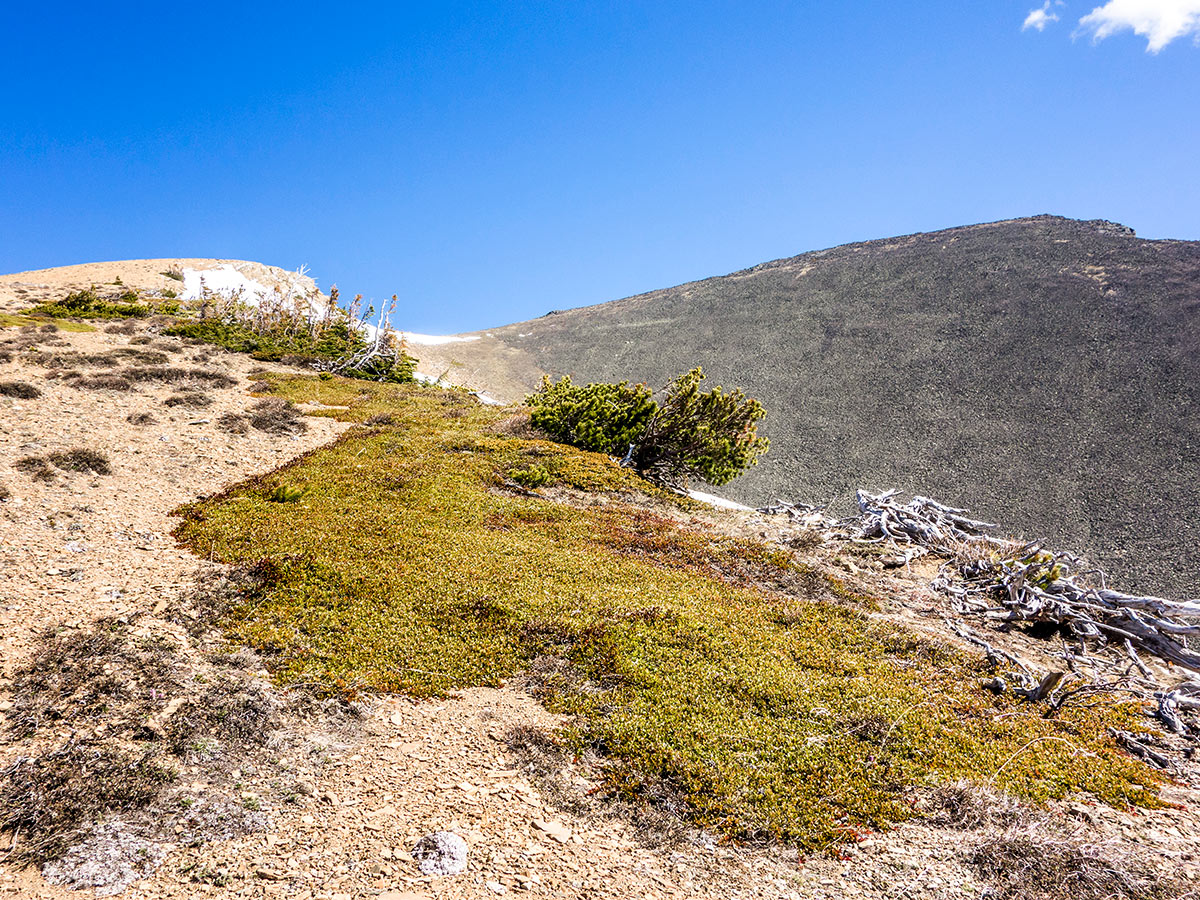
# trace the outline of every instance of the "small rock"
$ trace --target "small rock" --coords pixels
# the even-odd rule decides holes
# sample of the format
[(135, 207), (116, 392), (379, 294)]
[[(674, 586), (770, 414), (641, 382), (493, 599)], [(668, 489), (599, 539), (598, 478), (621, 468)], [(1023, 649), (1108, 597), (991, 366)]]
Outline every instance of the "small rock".
[(314, 783), (304, 779), (298, 779), (295, 785), (296, 792), (305, 796), (315, 797), (317, 792)]
[(466, 870), (468, 849), (463, 838), (452, 832), (443, 831), (434, 833), (421, 838), (413, 848), (412, 855), (417, 861), (421, 872), (426, 875), (445, 876), (458, 874)]
[(566, 843), (570, 838), (572, 833), (571, 830), (561, 823), (537, 819), (533, 819), (532, 824), (534, 828), (546, 834), (554, 840), (560, 843)]
[(507, 889), (502, 883), (494, 881), (487, 881), (486, 886), (489, 890), (498, 895), (506, 893)]

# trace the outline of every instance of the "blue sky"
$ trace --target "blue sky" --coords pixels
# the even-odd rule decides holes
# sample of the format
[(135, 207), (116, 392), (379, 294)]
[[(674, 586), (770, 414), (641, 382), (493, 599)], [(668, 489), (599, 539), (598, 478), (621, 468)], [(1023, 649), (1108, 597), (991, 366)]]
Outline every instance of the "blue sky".
[(307, 263), (321, 284), (374, 298), (401, 295), (400, 327), (448, 333), (536, 317), (551, 309), (601, 302), (840, 243), (1044, 212), (1121, 221), (1145, 236), (1200, 239), (1200, 1), (1120, 0), (1037, 4), (1032, 2), (812, 3), (749, 2), (631, 3), (136, 3), (5, 4), (0, 22), (0, 272), (109, 259), (179, 256), (246, 258), (292, 268)]

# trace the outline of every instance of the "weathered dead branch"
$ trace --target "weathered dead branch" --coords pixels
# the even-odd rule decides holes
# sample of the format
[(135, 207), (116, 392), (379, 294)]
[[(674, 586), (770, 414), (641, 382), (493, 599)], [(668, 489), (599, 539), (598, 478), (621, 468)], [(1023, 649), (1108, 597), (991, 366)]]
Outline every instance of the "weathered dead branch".
[[(994, 535), (997, 525), (969, 518), (967, 511), (916, 495), (904, 503), (894, 489), (878, 494), (857, 490), (858, 516), (841, 522), (826, 517), (821, 507), (782, 503), (758, 510), (763, 514), (779, 515), (854, 542), (891, 545), (895, 554), (884, 559), (884, 565), (905, 565), (919, 554), (932, 553), (947, 559), (931, 586), (953, 598), (954, 612), (1002, 628), (1047, 626), (1063, 640), (1059, 650), (1046, 652), (1060, 664), (1040, 672), (1016, 654), (996, 647), (955, 619), (945, 619), (950, 632), (983, 650), (990, 662), (1007, 673), (991, 683), (996, 690), (1012, 690), (1035, 702), (1048, 701), (1051, 713), (1065, 706), (1123, 693), (1146, 702), (1155, 717), (1172, 733), (1191, 740), (1200, 736), (1194, 713), (1200, 709), (1200, 678), (1169, 685), (1172, 665), (1200, 674), (1200, 601), (1177, 601), (1125, 593), (1108, 587), (1103, 571), (1087, 569), (1079, 559), (1067, 553)], [(1120, 736), (1125, 746), (1157, 765), (1162, 756), (1140, 744), (1142, 751)], [(1151, 669), (1149, 657), (1167, 665)]]

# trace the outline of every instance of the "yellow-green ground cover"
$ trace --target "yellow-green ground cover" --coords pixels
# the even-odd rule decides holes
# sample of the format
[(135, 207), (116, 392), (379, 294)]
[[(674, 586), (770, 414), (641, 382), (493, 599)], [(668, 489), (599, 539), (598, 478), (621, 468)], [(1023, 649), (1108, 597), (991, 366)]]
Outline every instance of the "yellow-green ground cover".
[[(1155, 775), (1114, 747), (1105, 728), (1136, 715), (1128, 706), (1065, 710), (1046, 718), (1045, 708), (984, 690), (985, 665), (978, 658), (905, 631), (786, 553), (658, 514), (627, 499), (650, 488), (604, 456), (508, 433), (499, 423), (513, 412), (482, 407), (454, 391), (302, 377), (273, 379), (276, 395), (349, 407), (322, 413), (358, 423), (388, 413), (392, 422), (352, 428), (341, 439), (276, 471), (184, 508), (178, 538), (208, 558), (254, 566), (263, 582), (228, 619), (230, 634), (268, 653), (281, 682), (312, 681), (332, 689), (402, 691), (421, 696), (497, 682), (535, 666), (550, 707), (573, 715), (562, 741), (600, 753), (614, 791), (681, 798), (695, 821), (735, 837), (777, 837), (814, 849), (902, 819), (911, 812), (912, 788), (953, 779), (974, 779), (1034, 800), (1086, 791), (1112, 803), (1156, 804)], [(512, 471), (543, 468), (553, 484), (609, 498), (605, 504), (557, 503), (505, 485)], [(269, 499), (279, 486), (303, 490), (295, 503)]]
[(54, 324), (61, 330), (69, 332), (91, 332), (97, 330), (92, 326), (83, 322), (74, 321), (69, 319), (37, 316), (37, 317), (15, 314), (0, 313), (0, 327), (43, 326), (49, 324)]

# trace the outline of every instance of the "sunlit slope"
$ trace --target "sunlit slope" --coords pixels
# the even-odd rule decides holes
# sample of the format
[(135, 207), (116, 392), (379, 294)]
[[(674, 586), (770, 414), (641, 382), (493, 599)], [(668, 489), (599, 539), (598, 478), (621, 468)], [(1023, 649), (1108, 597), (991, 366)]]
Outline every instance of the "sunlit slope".
[(1127, 585), (1143, 589), (1194, 592), (1200, 580), (1200, 309), (1200, 242), (1140, 240), (1118, 225), (1045, 216), (850, 245), (771, 262), (742, 272), (482, 332), (479, 342), (421, 350), (426, 366), (452, 366), (456, 378), (511, 398), (536, 385), (542, 370), (586, 380), (642, 379), (655, 385), (698, 362), (718, 382), (742, 387), (765, 402), (772, 450), (759, 468), (729, 486), (731, 496), (754, 503), (781, 497), (818, 502), (850, 498), (855, 486), (908, 488), (966, 505), (1013, 528), (1088, 552)]

